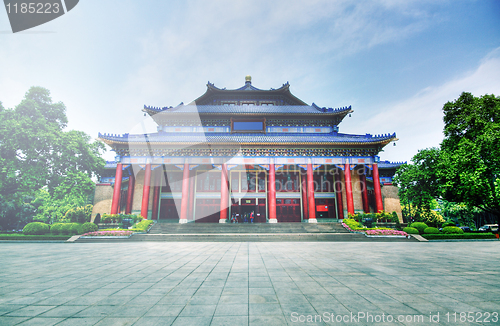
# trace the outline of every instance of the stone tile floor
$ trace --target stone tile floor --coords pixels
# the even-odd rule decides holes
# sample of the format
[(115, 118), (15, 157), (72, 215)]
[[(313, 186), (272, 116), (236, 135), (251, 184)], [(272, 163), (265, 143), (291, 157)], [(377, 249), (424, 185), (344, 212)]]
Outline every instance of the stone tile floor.
[[(220, 243), (214, 242), (142, 242), (138, 243), (92, 243), (76, 244), (54, 243), (0, 243), (0, 325), (198, 325), (379, 325), (430, 325), (429, 314), (439, 314), (439, 325), (499, 325), (500, 301), (500, 242), (379, 243), (325, 242)], [(374, 319), (357, 318), (364, 313)]]

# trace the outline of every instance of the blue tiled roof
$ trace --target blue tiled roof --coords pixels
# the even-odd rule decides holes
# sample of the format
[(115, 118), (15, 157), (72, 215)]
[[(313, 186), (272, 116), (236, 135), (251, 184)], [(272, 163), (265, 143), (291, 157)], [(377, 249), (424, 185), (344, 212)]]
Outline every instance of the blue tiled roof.
[(384, 168), (388, 169), (391, 168), (396, 168), (403, 164), (406, 164), (406, 162), (396, 162), (384, 161), (380, 161), (378, 164), (379, 169), (383, 169)]
[(159, 132), (145, 135), (119, 135), (99, 134), (99, 138), (105, 141), (111, 142), (134, 143), (142, 143), (147, 142), (156, 143), (225, 143), (229, 142), (240, 143), (315, 143), (376, 143), (390, 140), (396, 138), (396, 134), (390, 134), (373, 136), (369, 134), (363, 135), (356, 135), (336, 133), (325, 134), (269, 133), (265, 134), (257, 133), (236, 133), (232, 134), (224, 133), (175, 133), (177, 134)]
[(180, 105), (176, 107), (166, 107), (160, 108), (156, 107), (144, 106), (143, 111), (156, 112), (162, 112), (175, 114), (178, 113), (200, 113), (204, 114), (223, 113), (254, 114), (330, 114), (347, 113), (351, 110), (351, 106), (339, 108), (332, 108), (320, 107), (313, 103), (311, 106), (288, 105), (280, 106), (241, 105)]

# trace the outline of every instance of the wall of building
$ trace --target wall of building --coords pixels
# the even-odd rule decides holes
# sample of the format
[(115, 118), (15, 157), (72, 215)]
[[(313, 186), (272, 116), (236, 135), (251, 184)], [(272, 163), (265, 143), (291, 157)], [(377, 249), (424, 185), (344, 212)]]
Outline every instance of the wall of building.
[(111, 210), (112, 201), (113, 193), (113, 187), (109, 184), (97, 184), (95, 190), (94, 199), (94, 203), (91, 220), (93, 221), (98, 212), (101, 214), (105, 213), (109, 214)]
[(398, 189), (396, 186), (390, 185), (385, 185), (381, 187), (382, 189), (382, 197), (384, 206), (384, 210), (391, 213), (395, 211), (397, 214), (401, 223), (402, 221), (403, 223), (402, 216), (401, 206), (398, 194)]
[(351, 172), (351, 178), (353, 193), (353, 197), (354, 207), (355, 213), (363, 213), (363, 206), (361, 188), (360, 180), (360, 176), (357, 169), (353, 169)]

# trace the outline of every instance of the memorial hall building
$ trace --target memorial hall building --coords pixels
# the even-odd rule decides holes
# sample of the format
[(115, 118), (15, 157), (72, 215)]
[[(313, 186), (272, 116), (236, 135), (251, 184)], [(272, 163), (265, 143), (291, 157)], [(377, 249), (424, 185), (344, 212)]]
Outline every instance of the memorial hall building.
[(351, 106), (336, 108), (321, 107), (313, 103), (309, 105), (292, 94), (288, 82), (277, 89), (263, 90), (252, 86), (251, 77), (247, 75), (244, 86), (230, 90), (208, 83), (206, 92), (191, 103), (161, 108), (145, 106), (142, 111), (157, 123), (157, 132), (141, 134), (99, 134), (99, 139), (111, 147), (116, 154), (115, 162), (107, 162), (104, 173), (96, 187), (94, 213), (112, 213), (140, 214), (145, 218), (167, 222), (185, 223), (200, 222), (221, 223), (228, 222), (231, 216), (242, 217), (253, 211), (256, 223), (306, 222), (312, 223), (337, 221), (357, 212), (396, 211), (401, 218), (401, 211), (396, 187), (392, 186), (392, 177), (400, 163), (380, 162), (378, 154), (390, 143), (397, 140), (395, 133), (379, 135), (365, 134), (361, 135), (342, 133), (339, 128), (342, 121), (353, 112)]

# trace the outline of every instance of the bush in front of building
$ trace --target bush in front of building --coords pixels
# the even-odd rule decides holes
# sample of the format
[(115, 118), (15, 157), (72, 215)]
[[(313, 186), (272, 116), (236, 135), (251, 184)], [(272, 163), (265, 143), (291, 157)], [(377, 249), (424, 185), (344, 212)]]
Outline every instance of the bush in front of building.
[(403, 231), (409, 234), (419, 234), (419, 232), (416, 228), (412, 227), (407, 227), (403, 228)]
[(64, 235), (72, 235), (79, 234), (81, 224), (79, 223), (65, 223), (61, 226), (60, 232)]
[(442, 226), (443, 228), (449, 226), (456, 226), (456, 223), (450, 220), (447, 221), (442, 224)]
[(352, 218), (347, 218), (349, 219), (344, 219), (343, 222), (344, 223), (352, 230), (354, 230), (363, 229), (363, 228), (362, 224), (357, 221), (356, 220)]
[(411, 224), (410, 227), (417, 229), (420, 234), (424, 234), (424, 230), (428, 227), (427, 224), (426, 224), (422, 222), (415, 222)]
[(424, 229), (424, 234), (438, 234), (440, 233), (439, 229), (438, 229), (434, 227), (426, 227), (428, 228)]
[(23, 234), (28, 235), (42, 235), (50, 233), (50, 229), (49, 225), (41, 222), (31, 222), (33, 223), (28, 223), (23, 229)]
[(461, 228), (454, 226), (447, 226), (443, 228), (442, 231), (445, 234), (463, 234), (464, 232)]
[(55, 223), (51, 225), (50, 230), (53, 235), (57, 235), (61, 233), (61, 227), (67, 223)]
[(142, 221), (134, 225), (133, 229), (132, 230), (140, 231), (144, 231), (144, 232), (148, 230), (149, 229), (150, 225), (154, 223), (152, 220), (145, 220), (143, 219)]
[(78, 234), (82, 234), (90, 232), (94, 232), (98, 230), (98, 226), (95, 224), (90, 222), (86, 222), (80, 226), (79, 229)]
[(64, 217), (65, 219), (66, 220), (75, 223), (82, 223), (89, 222), (91, 217), (92, 207), (94, 206), (90, 205), (85, 205), (87, 206), (77, 207), (73, 208), (67, 211)]

